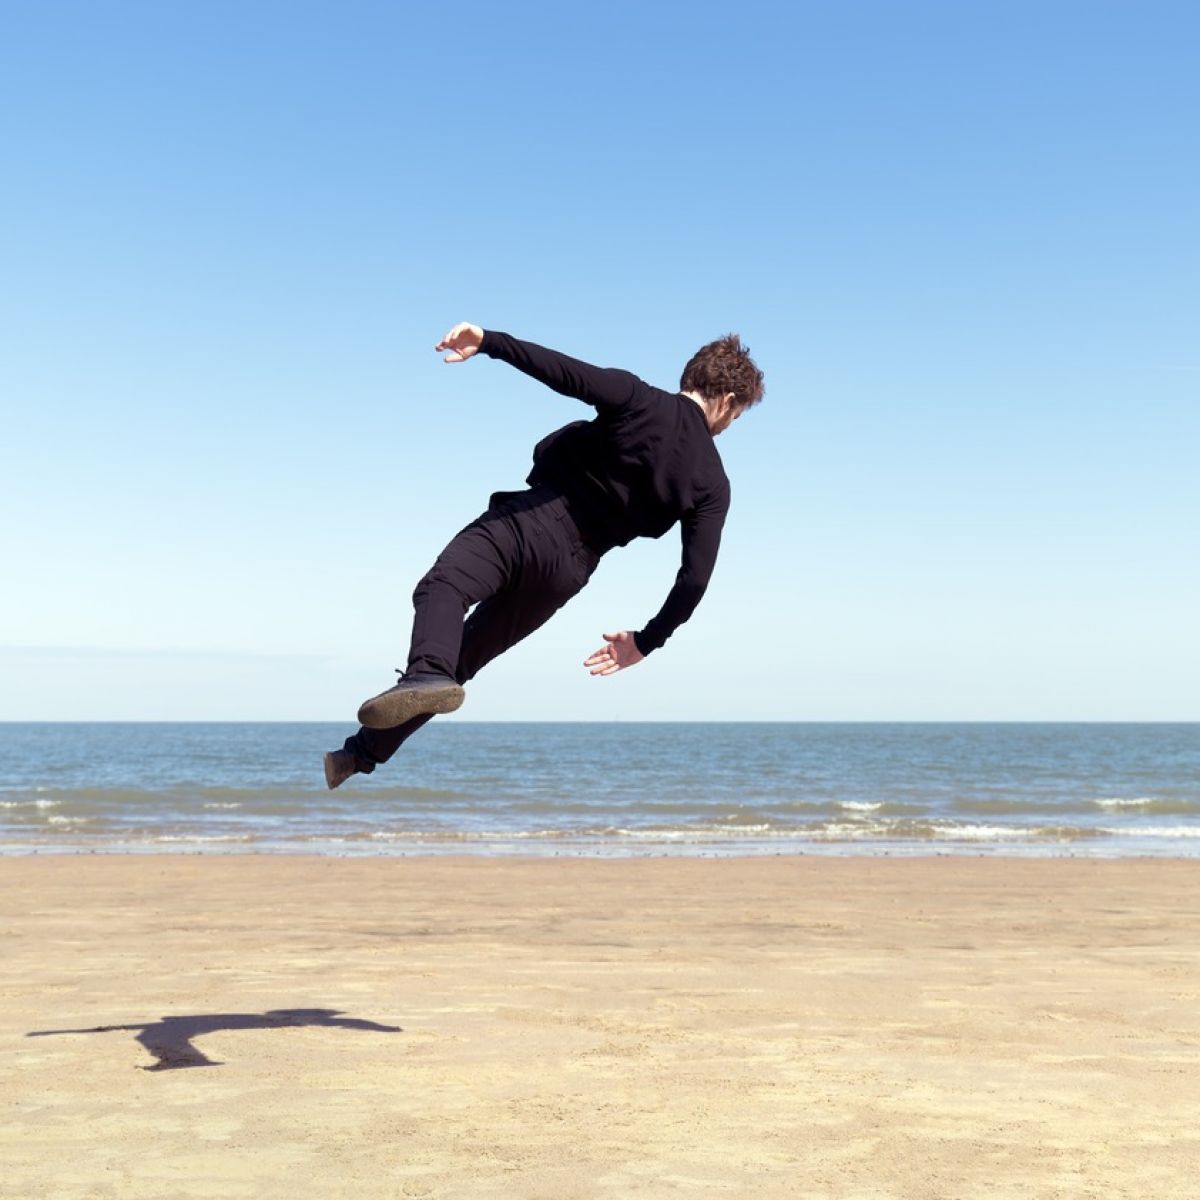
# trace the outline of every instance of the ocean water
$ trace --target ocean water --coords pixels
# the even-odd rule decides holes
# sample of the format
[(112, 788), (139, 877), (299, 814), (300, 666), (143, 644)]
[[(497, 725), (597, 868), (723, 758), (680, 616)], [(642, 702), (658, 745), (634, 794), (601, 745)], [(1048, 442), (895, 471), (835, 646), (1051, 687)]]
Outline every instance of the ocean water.
[(356, 776), (335, 793), (325, 789), (320, 756), (350, 732), (343, 724), (0, 724), (0, 854), (101, 851), (301, 852), (351, 855), (462, 853), (519, 854), (1009, 854), (1200, 857), (1200, 724), (862, 724), (480, 723), (450, 719), (430, 724), (372, 776)]

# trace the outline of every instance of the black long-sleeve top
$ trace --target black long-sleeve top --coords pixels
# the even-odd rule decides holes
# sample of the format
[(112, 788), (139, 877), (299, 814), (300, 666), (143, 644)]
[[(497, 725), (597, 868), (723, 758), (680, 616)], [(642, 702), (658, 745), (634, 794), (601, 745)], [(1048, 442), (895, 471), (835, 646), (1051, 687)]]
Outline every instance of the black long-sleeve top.
[(661, 611), (633, 636), (643, 656), (658, 648), (691, 616), (707, 588), (714, 567), (730, 502), (730, 486), (704, 412), (692, 398), (653, 387), (627, 371), (595, 366), (490, 329), (484, 333), (480, 352), (511, 365), (563, 395), (583, 401), (598, 410), (595, 419), (574, 422), (544, 438), (534, 449), (534, 466), (526, 482), (560, 489), (585, 538), (600, 553), (641, 536), (659, 538), (679, 521), (682, 540), (682, 564)]

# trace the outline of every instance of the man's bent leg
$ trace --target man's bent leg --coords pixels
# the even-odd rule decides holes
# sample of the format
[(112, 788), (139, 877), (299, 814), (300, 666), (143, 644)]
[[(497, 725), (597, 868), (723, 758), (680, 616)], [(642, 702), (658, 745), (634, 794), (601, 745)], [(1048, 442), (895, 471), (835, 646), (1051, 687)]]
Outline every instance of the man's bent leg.
[[(464, 627), (461, 652), (456, 677), (458, 684), (467, 683), (488, 663), (536, 630), (576, 592), (561, 594), (556, 601), (521, 594), (514, 590), (505, 590), (481, 602), (471, 614)], [(368, 773), (391, 758), (407, 740), (435, 715), (427, 713), (412, 718), (403, 724), (389, 729), (362, 728), (344, 742), (344, 749), (353, 755), (358, 771)]]
[[(516, 571), (518, 581), (481, 601), (461, 629), (460, 651), (453, 676), (460, 685), (470, 681), (484, 666), (537, 629), (586, 585), (599, 560), (595, 553), (580, 543), (574, 529), (563, 522), (556, 506), (544, 515), (540, 524), (552, 534), (548, 542), (543, 538), (523, 570)], [(392, 729), (362, 729), (346, 740), (344, 750), (353, 755), (360, 771), (368, 773), (392, 757), (404, 742), (426, 724), (434, 714), (421, 714)]]
[(456, 536), (415, 589), (413, 599), (415, 613), (408, 663), (400, 683), (363, 703), (358, 714), (363, 726), (382, 731), (402, 726), (418, 716), (455, 711), (463, 701), (462, 687), (454, 680), (463, 637), (463, 617), (469, 608), (500, 590), (516, 570), (521, 541), (511, 518), (491, 509)]
[(519, 547), (515, 529), (503, 514), (490, 511), (461, 531), (439, 556), (433, 567), (419, 582), (413, 594), (414, 616), (406, 675), (455, 677), (464, 633), (464, 617), (471, 606), (484, 601), (506, 587), (515, 572)]
[(517, 585), (500, 592), (478, 605), (466, 621), (456, 677), (460, 683), (466, 683), (491, 661), (534, 632), (586, 586), (598, 562), (598, 557), (579, 542), (572, 528), (551, 526), (555, 540), (562, 543), (557, 550), (535, 562), (533, 570), (525, 570)]

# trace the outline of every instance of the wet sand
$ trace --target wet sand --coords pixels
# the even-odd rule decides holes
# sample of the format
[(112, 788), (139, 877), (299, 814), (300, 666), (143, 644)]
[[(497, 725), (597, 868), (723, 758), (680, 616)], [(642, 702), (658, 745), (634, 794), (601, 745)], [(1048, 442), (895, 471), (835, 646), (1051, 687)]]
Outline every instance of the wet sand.
[(551, 860), (173, 856), (0, 858), (0, 1196), (15, 1198), (531, 1198), (724, 1196), (928, 1200), (932, 1198), (1197, 1197), (1200, 1180), (1200, 862), (846, 858)]

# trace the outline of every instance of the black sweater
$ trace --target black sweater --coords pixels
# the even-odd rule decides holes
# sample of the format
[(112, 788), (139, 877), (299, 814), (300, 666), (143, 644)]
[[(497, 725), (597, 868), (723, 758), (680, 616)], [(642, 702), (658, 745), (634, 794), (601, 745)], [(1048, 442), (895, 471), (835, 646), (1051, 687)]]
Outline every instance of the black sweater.
[(682, 565), (661, 611), (634, 637), (641, 654), (650, 654), (691, 616), (707, 587), (717, 557), (722, 529), (730, 504), (730, 486), (703, 411), (691, 398), (652, 387), (627, 371), (594, 366), (500, 332), (485, 331), (480, 351), (506, 362), (556, 391), (594, 406), (598, 415), (590, 421), (577, 421), (545, 437), (534, 450), (534, 467), (527, 480), (532, 485), (550, 485), (561, 491), (586, 540), (600, 553), (641, 536), (657, 538), (681, 521)]

